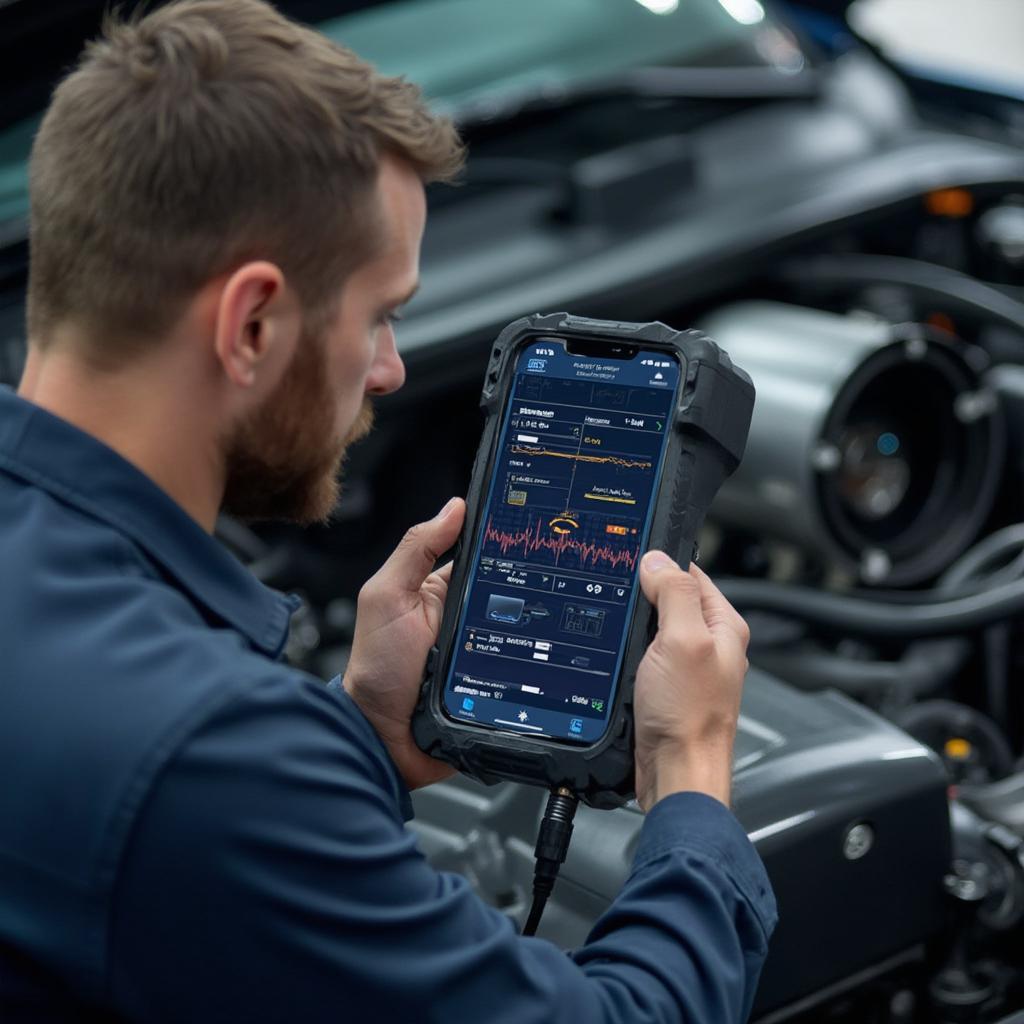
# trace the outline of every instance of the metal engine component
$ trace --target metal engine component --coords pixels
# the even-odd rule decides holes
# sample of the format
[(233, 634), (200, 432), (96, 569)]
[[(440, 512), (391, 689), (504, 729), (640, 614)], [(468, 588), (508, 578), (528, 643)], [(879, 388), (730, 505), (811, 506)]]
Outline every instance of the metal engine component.
[(788, 540), (817, 553), (869, 584), (914, 585), (935, 576), (966, 548), (990, 514), (999, 480), (1005, 446), (1005, 426), (996, 393), (982, 382), (983, 353), (968, 346), (953, 347), (940, 334), (918, 324), (898, 325), (770, 302), (748, 302), (727, 306), (706, 317), (700, 326), (752, 375), (758, 393), (745, 459), (717, 496), (710, 515), (722, 522)]
[(984, 818), (961, 801), (953, 801), (950, 808), (953, 833), (954, 864), (968, 864), (984, 880), (985, 894), (979, 902), (978, 919), (988, 930), (1004, 932), (1017, 927), (1024, 918), (1024, 840), (1004, 825)]
[[(885, 720), (837, 693), (804, 694), (755, 669), (749, 671), (736, 741), (733, 808), (763, 858), (779, 902), (780, 920), (761, 979), (752, 1021), (785, 1021), (875, 975), (885, 975), (919, 959), (923, 945), (940, 933), (946, 920), (943, 887), (951, 855), (946, 773), (935, 754)], [(436, 866), (465, 872), (481, 896), (522, 920), (528, 903), (533, 867), (533, 845), (546, 797), (542, 789), (506, 784), (489, 788), (457, 778), (413, 793), (416, 817), (412, 824), (428, 857)], [(629, 871), (643, 818), (638, 808), (602, 811), (581, 806), (575, 820), (575, 838), (538, 933), (568, 948), (581, 944), (596, 920), (618, 893)]]

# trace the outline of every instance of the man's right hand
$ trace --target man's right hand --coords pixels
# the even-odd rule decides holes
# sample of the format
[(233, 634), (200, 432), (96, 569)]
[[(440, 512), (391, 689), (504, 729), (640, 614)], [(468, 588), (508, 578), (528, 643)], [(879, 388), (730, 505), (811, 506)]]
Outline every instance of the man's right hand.
[(646, 596), (658, 610), (659, 629), (639, 667), (635, 684), (636, 772), (636, 795), (645, 812), (660, 799), (674, 792), (695, 791), (706, 793), (728, 805), (731, 785), (732, 752), (747, 661), (748, 626), (703, 571), (693, 565), (687, 573), (661, 551), (651, 551), (641, 561), (640, 582)]

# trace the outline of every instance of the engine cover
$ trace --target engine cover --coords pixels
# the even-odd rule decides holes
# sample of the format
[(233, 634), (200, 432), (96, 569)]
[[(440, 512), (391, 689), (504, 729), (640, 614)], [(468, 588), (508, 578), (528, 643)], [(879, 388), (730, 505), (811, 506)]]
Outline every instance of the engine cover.
[[(778, 900), (780, 919), (762, 977), (753, 1017), (785, 1018), (784, 1008), (802, 1007), (868, 972), (912, 955), (942, 928), (944, 917), (943, 877), (950, 863), (950, 832), (945, 773), (934, 754), (886, 721), (837, 693), (806, 694), (752, 668), (746, 684), (736, 746), (733, 808), (766, 863)], [(437, 868), (465, 873), (483, 898), (517, 916), (524, 915), (532, 881), (533, 849), (546, 795), (542, 790), (507, 783), (490, 788), (460, 778), (413, 794), (421, 846)], [(538, 933), (567, 948), (582, 944), (591, 926), (620, 889), (629, 870), (643, 818), (636, 806), (603, 812), (582, 805), (577, 813), (573, 843)]]

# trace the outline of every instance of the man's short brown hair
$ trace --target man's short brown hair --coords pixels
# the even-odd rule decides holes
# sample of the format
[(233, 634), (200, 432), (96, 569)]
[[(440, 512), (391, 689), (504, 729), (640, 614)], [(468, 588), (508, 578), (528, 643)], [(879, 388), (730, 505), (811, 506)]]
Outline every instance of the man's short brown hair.
[(462, 162), (462, 150), (452, 123), (429, 112), (417, 88), (401, 79), (382, 76), (352, 52), (291, 21), (262, 0), (178, 0), (140, 18), (106, 21), (102, 37), (88, 45), (78, 66), (57, 88), (34, 143), (31, 165), (31, 259), (28, 298), (28, 333), (39, 344), (62, 322), (75, 322), (94, 337), (138, 343), (168, 331), (182, 314), (184, 303), (203, 283), (249, 259), (264, 258), (280, 266), (312, 317), (325, 312), (346, 275), (373, 252), (376, 220), (373, 195), (380, 152), (387, 150), (410, 162), (425, 181), (450, 179)]

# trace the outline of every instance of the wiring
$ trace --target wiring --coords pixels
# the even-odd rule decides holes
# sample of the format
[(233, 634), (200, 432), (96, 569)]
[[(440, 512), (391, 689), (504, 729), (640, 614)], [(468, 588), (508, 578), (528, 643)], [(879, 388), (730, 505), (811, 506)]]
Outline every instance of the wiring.
[(563, 786), (551, 791), (541, 823), (535, 851), (536, 860), (533, 883), (533, 901), (522, 934), (530, 936), (535, 934), (561, 865), (566, 858), (573, 830), (573, 820), (578, 804), (578, 797), (570, 790)]

